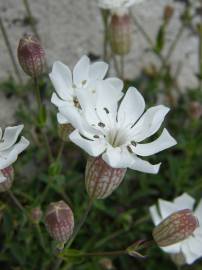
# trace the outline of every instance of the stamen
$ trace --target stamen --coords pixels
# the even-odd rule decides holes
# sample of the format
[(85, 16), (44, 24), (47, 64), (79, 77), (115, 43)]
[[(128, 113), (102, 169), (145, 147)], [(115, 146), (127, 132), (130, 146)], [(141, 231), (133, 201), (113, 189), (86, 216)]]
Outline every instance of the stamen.
[(131, 141), (131, 144), (136, 147), (137, 143), (135, 141)]
[(101, 122), (99, 122), (98, 125), (99, 126), (103, 128), (105, 127), (105, 124)]
[(107, 108), (103, 108), (107, 114), (109, 114), (109, 110)]
[(133, 152), (130, 146), (127, 146), (127, 150), (131, 153), (133, 153)]
[(97, 135), (92, 136), (97, 139), (100, 137)]
[(74, 96), (73, 102), (75, 107), (81, 109), (80, 104), (77, 98), (75, 97)]

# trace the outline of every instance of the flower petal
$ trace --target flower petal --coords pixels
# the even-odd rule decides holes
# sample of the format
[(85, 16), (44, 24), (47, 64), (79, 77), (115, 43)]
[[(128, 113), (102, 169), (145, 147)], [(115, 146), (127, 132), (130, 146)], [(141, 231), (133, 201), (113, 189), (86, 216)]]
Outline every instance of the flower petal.
[(105, 81), (101, 81), (97, 86), (97, 93), (96, 106), (96, 110), (97, 114), (100, 119), (100, 121), (104, 123), (109, 129), (113, 129), (116, 123), (117, 110), (118, 102), (117, 98), (114, 92), (115, 89), (107, 82)]
[(86, 84), (89, 78), (89, 75), (90, 61), (88, 57), (87, 56), (83, 56), (77, 63), (74, 68), (73, 73), (73, 80), (75, 85), (79, 88)]
[(95, 105), (94, 94), (93, 94), (89, 91), (86, 88), (84, 92), (83, 89), (77, 89), (76, 93), (77, 95), (78, 100), (82, 109), (82, 113), (84, 116), (87, 122), (91, 125), (97, 125), (99, 122), (100, 121), (96, 114)]
[(194, 199), (189, 195), (187, 193), (183, 193), (181, 196), (177, 197), (174, 201), (174, 203), (178, 209), (178, 210), (187, 209), (185, 208), (192, 210), (195, 202), (195, 199)]
[(147, 156), (155, 154), (161, 151), (173, 146), (177, 143), (176, 141), (169, 133), (165, 128), (162, 133), (158, 139), (150, 143), (142, 144), (137, 144), (135, 147), (131, 146), (135, 154), (142, 156)]
[(98, 156), (103, 153), (106, 147), (106, 144), (104, 140), (100, 139), (100, 140), (98, 139), (94, 140), (94, 141), (86, 139), (87, 138), (82, 137), (78, 130), (74, 130), (69, 136), (70, 140), (80, 147), (85, 151), (91, 156), (95, 157)]
[(71, 104), (71, 100), (69, 98), (64, 101), (64, 100), (59, 98), (56, 93), (53, 93), (51, 98), (51, 102), (57, 107), (67, 106), (65, 105), (70, 104)]
[(139, 158), (134, 155), (133, 156), (133, 163), (130, 167), (131, 169), (136, 170), (142, 172), (154, 174), (157, 174), (159, 170), (161, 163), (154, 165), (153, 165), (147, 161), (145, 161)]
[(192, 253), (196, 255), (196, 259), (200, 257), (202, 257), (202, 239), (196, 237), (190, 236), (187, 242), (187, 245), (188, 243), (190, 249)]
[(150, 108), (145, 112), (138, 122), (134, 126), (131, 130), (131, 137), (137, 142), (143, 141), (145, 139), (153, 135), (160, 127), (165, 117), (169, 110), (170, 109), (162, 105), (158, 105)]
[(0, 163), (0, 170), (1, 170), (9, 166), (17, 160), (18, 155), (22, 152), (28, 147), (29, 143), (29, 141), (23, 137), (21, 137), (21, 140), (16, 144), (9, 149), (1, 152)]
[(6, 150), (15, 144), (16, 141), (24, 126), (25, 125), (20, 125), (12, 127), (7, 127), (4, 132), (2, 140), (2, 142), (0, 142), (0, 151), (2, 151)]
[(162, 250), (167, 253), (175, 254), (180, 252), (181, 248), (181, 243), (176, 243), (176, 244), (165, 247), (161, 247)]
[(167, 217), (173, 213), (178, 211), (178, 207), (173, 203), (162, 199), (159, 199), (158, 201), (160, 213), (163, 219), (167, 218)]
[(137, 89), (133, 87), (130, 87), (126, 93), (122, 101), (118, 111), (118, 122), (120, 126), (130, 126), (134, 124), (139, 118), (143, 113), (145, 108), (145, 102), (143, 96), (139, 93)]
[(122, 92), (124, 84), (123, 85), (123, 81), (115, 77), (111, 77), (113, 78), (108, 78), (104, 80), (106, 81), (112, 85), (116, 90), (117, 91), (120, 93)]
[(198, 219), (201, 226), (202, 226), (202, 199), (201, 199), (195, 211), (196, 212), (194, 212)]
[(57, 113), (57, 120), (59, 124), (65, 124), (70, 122), (68, 120), (67, 117), (65, 117), (61, 114), (63, 113), (58, 112), (60, 113)]
[(150, 214), (155, 225), (158, 225), (162, 220), (162, 219), (159, 214), (158, 211), (157, 207), (158, 206), (154, 205), (150, 207), (149, 210)]
[(109, 165), (114, 168), (126, 168), (130, 167), (133, 161), (133, 159), (129, 153), (128, 152), (128, 151), (122, 148), (122, 149), (119, 147), (113, 148), (112, 146), (108, 145), (107, 150), (102, 156), (103, 160)]
[(74, 107), (68, 106), (70, 107), (60, 107), (60, 112), (63, 116), (65, 118), (70, 122), (75, 129), (78, 129), (81, 134), (86, 137), (90, 139), (94, 138), (93, 137), (93, 135), (97, 135), (101, 133), (100, 132), (94, 128), (89, 125), (85, 119), (78, 110)]
[(182, 252), (185, 258), (187, 264), (192, 264), (197, 258), (198, 260), (198, 256), (192, 252), (188, 243), (190, 242), (187, 240), (185, 240), (182, 245), (181, 250), (182, 248)]
[(52, 72), (49, 75), (50, 78), (58, 95), (64, 100), (68, 100), (73, 94), (72, 85), (72, 75), (70, 70), (67, 66), (62, 63), (58, 61), (53, 64)]
[(108, 64), (104, 62), (99, 61), (97, 62), (96, 62), (90, 65), (89, 74), (89, 79), (94, 81), (95, 80), (102, 80), (105, 76), (107, 72), (108, 68)]

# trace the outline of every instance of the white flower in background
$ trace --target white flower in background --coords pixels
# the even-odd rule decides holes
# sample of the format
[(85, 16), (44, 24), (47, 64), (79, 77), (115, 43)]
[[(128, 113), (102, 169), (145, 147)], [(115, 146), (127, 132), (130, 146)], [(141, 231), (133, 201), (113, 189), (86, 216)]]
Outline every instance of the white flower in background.
[[(61, 112), (60, 107), (73, 107), (78, 109), (76, 110), (80, 110), (80, 105), (77, 98), (77, 90), (81, 89), (86, 93), (88, 92), (91, 96), (91, 100), (96, 100), (97, 83), (100, 81), (103, 81), (108, 69), (108, 65), (104, 62), (99, 61), (94, 63), (90, 63), (90, 59), (86, 56), (83, 56), (78, 62), (74, 68), (72, 73), (69, 67), (58, 61), (54, 63), (52, 71), (49, 75), (52, 82), (56, 91), (52, 96), (51, 102), (58, 107), (59, 111), (57, 115), (58, 121), (61, 125), (69, 122), (67, 116), (65, 119)], [(116, 78), (109, 78), (104, 81), (109, 84), (110, 89), (118, 99), (120, 99), (122, 95), (123, 83), (120, 79)]]
[(22, 136), (19, 142), (17, 142), (18, 137), (22, 130), (24, 126), (23, 125), (19, 125), (17, 126), (11, 127), (7, 127), (4, 132), (3, 132), (1, 128), (0, 129), (0, 183), (1, 183), (7, 180), (4, 174), (4, 170), (12, 165), (17, 159), (19, 154), (25, 150), (28, 146), (29, 145), (29, 141), (23, 137)]
[(137, 4), (143, 1), (144, 0), (98, 0), (98, 6), (105, 9), (116, 10), (116, 9), (127, 8), (135, 4)]
[[(183, 209), (188, 209), (193, 210), (194, 214), (197, 218), (199, 222), (199, 227), (197, 227), (195, 231), (186, 239), (173, 245), (165, 247), (160, 248), (167, 253), (171, 254), (172, 258), (175, 259), (181, 258), (180, 263), (182, 264), (184, 258), (184, 263), (191, 264), (199, 258), (202, 257), (202, 203), (202, 199), (198, 206), (194, 209), (195, 200), (190, 196), (185, 193), (178, 197), (172, 202), (167, 201), (165, 200), (159, 199), (158, 206), (154, 205), (150, 208), (150, 213), (153, 221), (156, 226), (163, 220), (173, 213)], [(159, 213), (158, 211), (159, 208)]]
[(69, 136), (70, 140), (83, 149), (91, 156), (96, 157), (102, 155), (102, 159), (110, 166), (114, 168), (129, 168), (143, 172), (156, 174), (159, 170), (160, 164), (153, 165), (148, 162), (141, 159), (137, 156), (149, 156), (159, 152), (176, 144), (175, 140), (165, 128), (159, 138), (152, 142), (148, 143), (140, 143), (156, 133), (159, 129), (169, 109), (162, 105), (152, 107), (144, 113), (145, 107), (145, 102), (143, 97), (134, 87), (130, 87), (122, 100), (120, 105), (107, 83), (103, 81), (97, 84), (97, 97), (95, 106), (91, 100), (91, 95), (81, 89), (77, 91), (77, 97), (82, 109), (82, 114), (77, 111), (74, 107), (62, 107), (61, 112), (70, 122), (75, 129)]

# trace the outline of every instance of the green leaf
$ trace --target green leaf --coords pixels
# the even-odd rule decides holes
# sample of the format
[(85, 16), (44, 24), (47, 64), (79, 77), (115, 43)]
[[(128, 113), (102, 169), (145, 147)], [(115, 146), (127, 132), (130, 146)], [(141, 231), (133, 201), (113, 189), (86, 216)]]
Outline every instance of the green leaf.
[(47, 117), (46, 108), (45, 106), (41, 106), (41, 108), (40, 108), (37, 120), (37, 122), (40, 127), (44, 127), (45, 126)]
[(159, 29), (157, 36), (156, 41), (155, 51), (158, 53), (160, 53), (164, 47), (165, 43), (165, 25), (163, 24)]

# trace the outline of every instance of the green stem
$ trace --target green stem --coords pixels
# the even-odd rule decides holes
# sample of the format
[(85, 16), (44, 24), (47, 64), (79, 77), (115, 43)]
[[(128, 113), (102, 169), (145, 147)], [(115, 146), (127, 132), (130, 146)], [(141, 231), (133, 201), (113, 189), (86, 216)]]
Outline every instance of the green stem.
[(114, 68), (116, 72), (116, 75), (119, 77), (121, 77), (121, 71), (119, 69), (118, 63), (116, 57), (116, 56), (112, 51), (112, 57), (114, 64)]
[(72, 244), (77, 236), (77, 235), (81, 229), (84, 224), (91, 209), (94, 201), (94, 197), (93, 197), (89, 199), (88, 204), (83, 216), (82, 217), (73, 234), (69, 241), (65, 247), (65, 249), (68, 249)]
[(4, 26), (3, 21), (0, 17), (0, 27), (5, 43), (11, 60), (13, 65), (13, 67), (15, 71), (15, 72), (20, 84), (23, 84), (23, 81), (19, 71), (18, 68), (14, 55), (13, 51), (12, 50), (11, 44), (9, 40), (7, 32), (5, 27)]
[[(155, 46), (155, 45), (151, 38), (137, 18), (138, 17), (135, 17), (132, 13), (131, 15), (131, 19), (132, 17), (133, 22), (137, 27), (142, 35), (148, 43), (153, 50), (154, 50)], [(156, 54), (161, 61), (162, 63), (164, 60), (163, 56), (159, 53), (157, 54)]]
[[(34, 88), (36, 99), (38, 105), (39, 113), (41, 110), (43, 105), (42, 102), (40, 92), (38, 80), (35, 76), (34, 81)], [(45, 144), (47, 149), (48, 155), (50, 162), (53, 162), (53, 157), (49, 142), (47, 135), (43, 128), (41, 128), (41, 131), (43, 138)]]
[(106, 10), (101, 9), (101, 11), (100, 11), (102, 16), (104, 28), (104, 32), (103, 47), (103, 57), (104, 61), (107, 61), (107, 63), (109, 59), (108, 58), (108, 40), (109, 36), (108, 27), (108, 22), (109, 12)]
[(127, 255), (127, 251), (125, 250), (119, 250), (119, 251), (103, 252), (90, 252), (84, 253), (86, 252), (79, 254), (74, 254), (68, 255), (66, 256), (73, 257), (93, 257), (100, 256), (98, 257), (102, 256), (100, 257), (109, 256), (114, 256)]
[(168, 51), (165, 58), (167, 60), (171, 57), (176, 48), (181, 37), (184, 31), (185, 28), (186, 27), (182, 24), (177, 33), (175, 38), (170, 47), (168, 50)]
[(64, 149), (65, 143), (66, 142), (62, 141), (59, 148), (57, 156), (56, 161), (59, 161), (62, 155)]
[(149, 35), (142, 26), (141, 22), (140, 24), (139, 22), (137, 18), (138, 17), (136, 17), (132, 14), (131, 13), (131, 17), (134, 23), (142, 34), (143, 36), (150, 45), (153, 49), (154, 48), (154, 44), (152, 40)]
[(199, 88), (201, 92), (202, 90), (202, 21), (201, 24), (199, 26)]
[(37, 29), (35, 25), (34, 18), (31, 11), (29, 1), (27, 0), (23, 0), (23, 3), (25, 8), (30, 22), (31, 28), (36, 37), (40, 40), (40, 39)]
[(47, 253), (47, 251), (45, 243), (42, 232), (41, 231), (40, 225), (38, 224), (36, 224), (36, 228), (38, 235), (40, 244), (44, 252)]
[(26, 213), (25, 208), (23, 206), (11, 190), (8, 190), (7, 192), (9, 196), (18, 208), (24, 213)]

